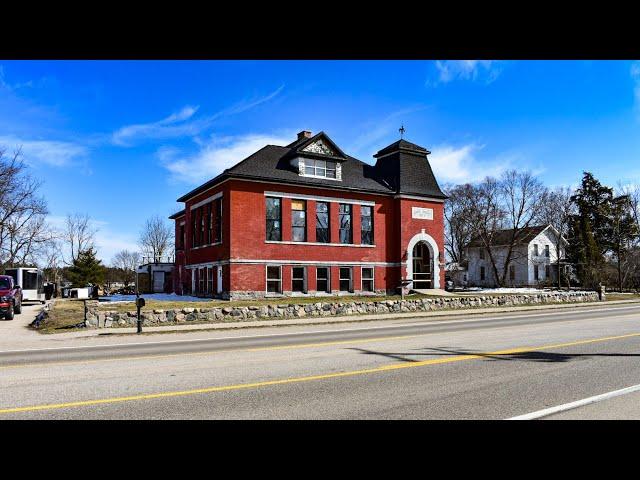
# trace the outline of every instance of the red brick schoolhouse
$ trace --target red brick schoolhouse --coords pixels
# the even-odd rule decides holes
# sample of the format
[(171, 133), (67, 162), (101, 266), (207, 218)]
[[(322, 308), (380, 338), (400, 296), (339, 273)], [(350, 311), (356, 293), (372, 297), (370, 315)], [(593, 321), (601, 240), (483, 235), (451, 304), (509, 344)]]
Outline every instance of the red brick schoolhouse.
[(319, 296), (323, 295), (385, 293), (396, 292), (402, 279), (412, 280), (411, 288), (444, 288), (444, 256), (443, 203), (446, 198), (437, 183), (427, 158), (429, 150), (402, 139), (382, 149), (375, 155), (376, 165), (370, 165), (345, 154), (323, 131), (315, 135), (303, 130), (294, 142), (286, 146), (268, 145), (177, 200), (185, 205), (185, 209), (169, 217), (175, 221), (176, 263), (174, 286), (176, 293), (236, 299), (288, 295)]

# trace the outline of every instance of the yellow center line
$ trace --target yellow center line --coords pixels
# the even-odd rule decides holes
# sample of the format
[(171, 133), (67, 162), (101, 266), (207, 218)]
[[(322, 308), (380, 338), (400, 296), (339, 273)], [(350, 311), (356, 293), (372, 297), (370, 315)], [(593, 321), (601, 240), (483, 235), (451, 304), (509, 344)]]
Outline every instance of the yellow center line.
[(59, 409), (136, 401), (184, 396), (209, 393), (240, 390), (293, 383), (297, 383), (368, 374), (432, 365), (443, 364), (475, 359), (479, 359), (489, 356), (505, 355), (543, 350), (602, 342), (640, 336), (640, 332), (630, 334), (546, 345), (534, 347), (524, 347), (474, 354), (462, 355), (448, 358), (434, 359), (408, 363), (396, 364), (390, 364), (372, 368), (334, 373), (256, 382), (223, 386), (219, 386), (188, 390), (135, 395), (130, 396), (91, 400), (0, 409), (0, 414), (4, 414)]

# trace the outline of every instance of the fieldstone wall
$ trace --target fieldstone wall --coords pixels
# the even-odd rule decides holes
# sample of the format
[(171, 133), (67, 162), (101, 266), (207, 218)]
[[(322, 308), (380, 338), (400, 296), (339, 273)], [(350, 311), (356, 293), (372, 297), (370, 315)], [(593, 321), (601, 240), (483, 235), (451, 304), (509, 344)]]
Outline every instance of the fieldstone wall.
[[(227, 306), (211, 308), (188, 308), (164, 310), (142, 310), (143, 326), (153, 326), (194, 322), (217, 323), (307, 317), (321, 317), (366, 314), (382, 314), (406, 312), (417, 312), (503, 306), (516, 306), (538, 304), (589, 302), (599, 301), (598, 292), (545, 292), (532, 294), (516, 294), (493, 296), (474, 296), (421, 298), (400, 300), (370, 301), (365, 300), (344, 302), (337, 301), (300, 304), (292, 303), (276, 303), (268, 305), (242, 306), (234, 306), (232, 302)], [(87, 328), (102, 328), (135, 326), (137, 319), (135, 310), (127, 312), (106, 311), (98, 309), (98, 301), (87, 301)]]

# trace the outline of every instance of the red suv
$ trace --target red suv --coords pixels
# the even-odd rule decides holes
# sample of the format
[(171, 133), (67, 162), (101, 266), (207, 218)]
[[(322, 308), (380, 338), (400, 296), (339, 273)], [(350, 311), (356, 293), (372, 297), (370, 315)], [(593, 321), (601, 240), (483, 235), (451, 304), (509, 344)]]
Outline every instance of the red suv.
[(14, 318), (14, 314), (21, 314), (22, 298), (22, 293), (20, 287), (15, 285), (12, 276), (0, 275), (0, 319), (4, 315), (4, 319), (11, 320)]

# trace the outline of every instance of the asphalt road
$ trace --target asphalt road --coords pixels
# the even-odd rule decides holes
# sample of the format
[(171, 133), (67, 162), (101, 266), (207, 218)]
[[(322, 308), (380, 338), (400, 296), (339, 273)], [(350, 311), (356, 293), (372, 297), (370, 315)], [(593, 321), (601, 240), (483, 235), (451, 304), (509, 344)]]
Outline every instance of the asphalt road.
[[(159, 335), (147, 338), (123, 337), (84, 342), (0, 352), (0, 419), (236, 419), (505, 419), (640, 384), (640, 305), (602, 305), (572, 309), (434, 319), (410, 319), (362, 324), (255, 329), (250, 331)], [(623, 403), (623, 419), (638, 414), (633, 408), (635, 393), (572, 410), (570, 414), (598, 419), (598, 412), (586, 414), (596, 407), (610, 413), (607, 404)], [(565, 418), (568, 412), (545, 418)]]

